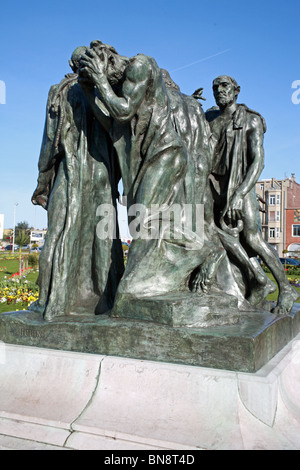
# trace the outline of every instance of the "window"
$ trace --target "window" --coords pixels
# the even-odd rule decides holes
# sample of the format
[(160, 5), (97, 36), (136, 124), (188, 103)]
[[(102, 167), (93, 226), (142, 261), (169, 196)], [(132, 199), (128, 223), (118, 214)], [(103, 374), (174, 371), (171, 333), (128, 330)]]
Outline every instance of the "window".
[(292, 228), (292, 236), (300, 237), (300, 224), (298, 225), (293, 225)]
[(280, 221), (280, 213), (278, 210), (276, 213), (276, 221)]
[(269, 214), (269, 222), (275, 222), (275, 211), (270, 211)]
[(269, 231), (269, 238), (275, 238), (275, 228), (270, 228)]
[(262, 192), (264, 189), (264, 183), (261, 183), (260, 188)]
[(280, 238), (280, 229), (278, 226), (276, 229), (276, 238)]
[(275, 205), (275, 199), (276, 201), (275, 195), (270, 195), (269, 200), (269, 204), (271, 205)]
[(280, 194), (277, 194), (276, 201), (277, 204), (280, 204)]

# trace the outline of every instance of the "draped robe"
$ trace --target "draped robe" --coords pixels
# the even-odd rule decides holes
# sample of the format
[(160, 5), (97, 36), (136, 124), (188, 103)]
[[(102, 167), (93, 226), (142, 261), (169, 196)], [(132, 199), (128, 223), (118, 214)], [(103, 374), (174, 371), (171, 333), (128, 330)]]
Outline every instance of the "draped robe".
[(95, 232), (100, 219), (97, 215), (97, 208), (103, 204), (108, 204), (115, 208), (117, 193), (117, 170), (114, 166), (114, 155), (111, 144), (105, 132), (94, 118), (81, 87), (78, 83), (76, 74), (68, 74), (60, 84), (52, 87), (49, 93), (44, 134), (39, 160), (39, 171), (38, 186), (33, 196), (33, 203), (38, 204), (42, 203), (48, 211), (48, 228), (43, 251), (40, 257), (40, 297), (38, 304), (32, 307), (41, 310), (45, 319), (51, 321), (57, 317), (72, 314), (87, 314), (104, 313), (112, 307), (116, 290), (124, 269), (121, 244), (118, 238), (118, 229), (112, 225), (106, 239), (100, 239)]

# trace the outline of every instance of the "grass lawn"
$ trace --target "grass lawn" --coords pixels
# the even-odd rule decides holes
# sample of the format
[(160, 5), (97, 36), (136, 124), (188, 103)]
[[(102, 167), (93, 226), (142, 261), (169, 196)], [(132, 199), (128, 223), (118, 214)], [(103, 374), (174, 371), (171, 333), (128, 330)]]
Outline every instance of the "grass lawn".
[[(7, 278), (15, 273), (19, 272), (19, 258), (18, 254), (10, 255), (0, 253), (0, 281), (3, 281), (7, 276)], [(39, 273), (34, 270), (34, 272), (27, 275), (27, 280), (31, 282), (36, 282)]]
[[(272, 301), (276, 301), (278, 297), (278, 286), (277, 289), (274, 293), (269, 295), (267, 298), (267, 300)], [(289, 275), (287, 276), (289, 280), (291, 279), (295, 280), (300, 278), (300, 276), (294, 275)], [(272, 274), (269, 273), (267, 274), (271, 281), (272, 281), (277, 285), (275, 280)], [(299, 297), (297, 301), (297, 303), (300, 303), (300, 287), (294, 287), (295, 290), (299, 292)]]
[(21, 308), (15, 305), (2, 304), (4, 305), (0, 305), (0, 314), (2, 313), (11, 312), (19, 310), (23, 310), (23, 308), (26, 310), (25, 306)]

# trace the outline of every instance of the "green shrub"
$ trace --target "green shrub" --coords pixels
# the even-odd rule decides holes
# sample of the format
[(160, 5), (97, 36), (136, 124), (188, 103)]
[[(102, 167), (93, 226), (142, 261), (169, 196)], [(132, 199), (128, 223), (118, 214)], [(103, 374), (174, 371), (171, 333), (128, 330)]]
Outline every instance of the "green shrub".
[(28, 262), (29, 266), (34, 267), (32, 268), (37, 268), (39, 265), (39, 254), (37, 253), (33, 253), (28, 255)]
[(290, 275), (296, 275), (296, 276), (300, 275), (300, 267), (298, 266), (291, 265), (287, 265), (286, 268), (288, 269), (287, 273)]
[(261, 266), (264, 272), (266, 273), (270, 273), (270, 271), (268, 267), (264, 264), (261, 265)]

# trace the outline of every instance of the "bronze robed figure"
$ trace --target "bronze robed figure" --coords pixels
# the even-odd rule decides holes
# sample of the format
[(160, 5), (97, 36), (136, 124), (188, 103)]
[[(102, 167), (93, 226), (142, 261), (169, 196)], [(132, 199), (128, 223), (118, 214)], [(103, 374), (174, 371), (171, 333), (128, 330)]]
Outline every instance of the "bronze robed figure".
[[(142, 54), (129, 58), (118, 54), (114, 47), (95, 40), (89, 47), (79, 47), (74, 51), (70, 64), (74, 73), (66, 75), (60, 84), (52, 87), (49, 94), (44, 137), (39, 162), (38, 186), (33, 197), (33, 203), (47, 208), (49, 225), (44, 249), (40, 261), (40, 300), (31, 308), (40, 312), (45, 320), (53, 321), (57, 317), (106, 313), (114, 317), (150, 320), (160, 323), (201, 326), (235, 324), (241, 312), (253, 309), (270, 310), (279, 315), (289, 314), (298, 295), (289, 284), (277, 255), (262, 237), (255, 188), (264, 165), (263, 141), (266, 125), (262, 115), (237, 102), (240, 89), (233, 77), (219, 76), (212, 83), (217, 106), (204, 112), (201, 104), (202, 88), (190, 96), (183, 94), (166, 70), (161, 69), (153, 58)], [(101, 218), (99, 208), (111, 204), (115, 215), (117, 210), (118, 184), (121, 178), (127, 205), (129, 226), (134, 231), (125, 272), (116, 216), (103, 237), (97, 230), (97, 224)], [(260, 267), (259, 258), (269, 267), (279, 286), (278, 305), (267, 307), (266, 297), (276, 288)], [(141, 308), (143, 301), (147, 303), (150, 313)], [(166, 313), (171, 303), (172, 314)]]

